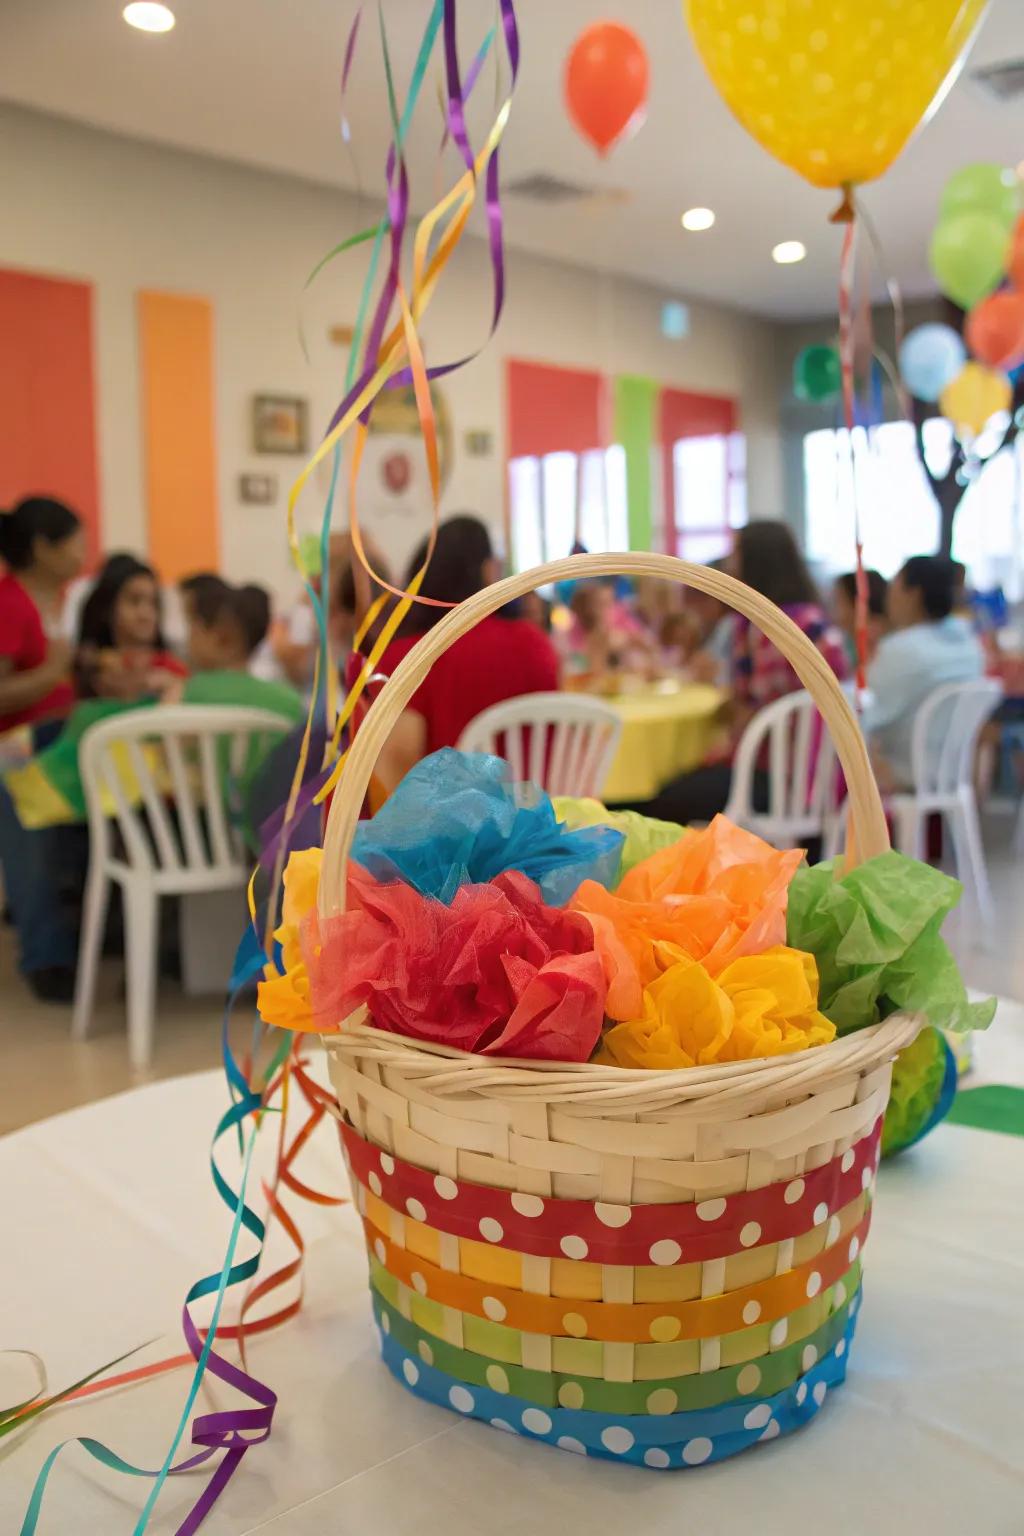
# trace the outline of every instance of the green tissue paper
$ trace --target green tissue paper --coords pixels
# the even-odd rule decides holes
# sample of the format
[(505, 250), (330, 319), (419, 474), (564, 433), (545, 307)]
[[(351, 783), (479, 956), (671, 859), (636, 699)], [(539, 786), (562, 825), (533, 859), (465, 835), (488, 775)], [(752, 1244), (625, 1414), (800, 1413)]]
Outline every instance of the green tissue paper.
[(970, 1004), (956, 963), (940, 932), (944, 919), (961, 897), (960, 883), (925, 864), (890, 851), (837, 878), (833, 862), (798, 869), (790, 888), (787, 922), (788, 944), (815, 955), (820, 975), (819, 1008), (836, 1024), (840, 1036), (870, 1025), (899, 1010), (923, 1013), (933, 1026), (960, 1031), (986, 1028), (995, 1013), (995, 999)]

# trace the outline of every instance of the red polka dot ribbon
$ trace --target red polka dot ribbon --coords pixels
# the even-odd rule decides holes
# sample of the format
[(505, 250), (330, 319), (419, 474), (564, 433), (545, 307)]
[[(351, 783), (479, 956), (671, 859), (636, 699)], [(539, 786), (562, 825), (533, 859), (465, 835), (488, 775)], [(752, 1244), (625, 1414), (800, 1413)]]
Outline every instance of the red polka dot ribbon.
[(353, 1178), (393, 1208), (442, 1232), (497, 1244), (525, 1254), (620, 1265), (669, 1265), (728, 1257), (748, 1248), (796, 1237), (823, 1223), (871, 1185), (878, 1160), (881, 1119), (870, 1133), (848, 1150), (816, 1170), (753, 1190), (691, 1202), (630, 1206), (512, 1192), (439, 1175), (401, 1161), (360, 1137), (349, 1124), (338, 1127)]

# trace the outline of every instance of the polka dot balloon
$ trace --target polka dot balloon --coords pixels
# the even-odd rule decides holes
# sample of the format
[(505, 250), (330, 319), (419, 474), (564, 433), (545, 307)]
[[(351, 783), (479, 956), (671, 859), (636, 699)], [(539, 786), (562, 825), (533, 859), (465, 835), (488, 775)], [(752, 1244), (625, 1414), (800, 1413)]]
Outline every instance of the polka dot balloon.
[(740, 122), (765, 149), (818, 187), (841, 187), (875, 179), (889, 167), (920, 123), (933, 111), (970, 44), (987, 0), (820, 0), (811, 6), (804, 0), (685, 0), (685, 12), (699, 53), (716, 87)]

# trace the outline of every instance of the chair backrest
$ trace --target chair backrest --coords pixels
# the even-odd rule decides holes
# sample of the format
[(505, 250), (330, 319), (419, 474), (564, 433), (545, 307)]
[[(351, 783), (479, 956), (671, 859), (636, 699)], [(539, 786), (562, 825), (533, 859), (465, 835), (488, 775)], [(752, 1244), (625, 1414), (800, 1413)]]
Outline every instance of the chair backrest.
[(979, 678), (965, 682), (942, 685), (929, 694), (915, 714), (911, 750), (914, 790), (918, 796), (954, 795), (960, 788), (972, 785), (978, 737), (984, 725), (997, 708), (1003, 695), (1002, 683), (990, 678)]
[(463, 751), (492, 753), (508, 760), (515, 781), (535, 783), (552, 795), (599, 798), (622, 734), (622, 719), (611, 706), (588, 696), (558, 692), (529, 694), (498, 704), (480, 713), (464, 730), (457, 746)]
[(249, 864), (242, 829), (241, 791), (254, 765), (294, 723), (268, 710), (204, 705), (160, 705), (127, 712), (97, 723), (84, 733), (78, 753), (90, 829), (90, 857), (112, 857), (114, 829), (120, 834), (119, 862), (152, 874), (187, 877), (190, 885), (208, 875), (212, 881), (247, 872)]
[[(730, 818), (779, 846), (793, 846), (811, 836), (822, 836), (841, 798), (841, 775), (836, 754), (822, 720), (809, 694), (799, 690), (774, 701), (757, 712), (744, 730), (735, 755), (729, 801), (725, 812)], [(768, 811), (754, 809), (754, 774), (766, 758), (769, 777)]]

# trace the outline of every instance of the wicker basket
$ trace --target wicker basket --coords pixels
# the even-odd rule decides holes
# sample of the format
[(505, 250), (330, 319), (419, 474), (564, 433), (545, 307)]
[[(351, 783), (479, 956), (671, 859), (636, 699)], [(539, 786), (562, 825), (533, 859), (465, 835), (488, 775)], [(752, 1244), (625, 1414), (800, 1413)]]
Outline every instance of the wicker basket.
[[(465, 1414), (578, 1453), (673, 1469), (715, 1461), (804, 1424), (844, 1376), (861, 1292), (860, 1273), (893, 1056), (918, 1033), (919, 1020), (903, 1014), (828, 1046), (781, 1058), (670, 1072), (629, 1071), (607, 1066), (488, 1060), (375, 1030), (358, 1014), (325, 1041), (342, 1115), (341, 1137), (367, 1239), (373, 1305), (388, 1368), (417, 1394)], [(448, 614), (404, 660), (371, 709), (359, 734), (329, 818), (319, 899), (324, 916), (343, 911), (347, 852), (377, 751), (431, 663), (453, 640), (510, 599), (547, 582), (622, 572), (675, 579), (716, 596), (757, 623), (791, 661), (827, 721), (846, 775), (854, 829), (847, 857), (870, 857), (888, 848), (885, 820), (861, 735), (834, 677), (817, 650), (779, 610), (732, 578), (662, 555), (576, 556), (499, 583)]]

